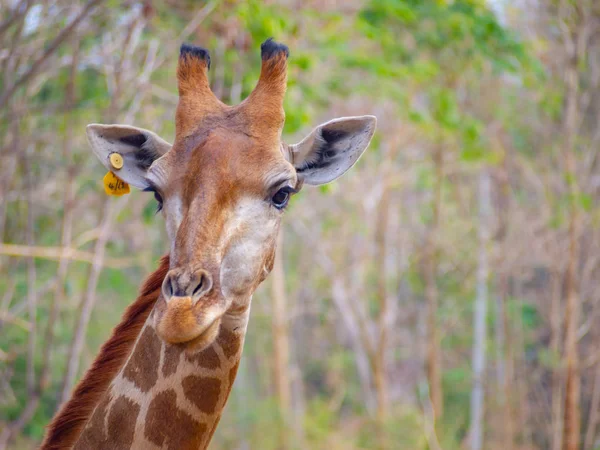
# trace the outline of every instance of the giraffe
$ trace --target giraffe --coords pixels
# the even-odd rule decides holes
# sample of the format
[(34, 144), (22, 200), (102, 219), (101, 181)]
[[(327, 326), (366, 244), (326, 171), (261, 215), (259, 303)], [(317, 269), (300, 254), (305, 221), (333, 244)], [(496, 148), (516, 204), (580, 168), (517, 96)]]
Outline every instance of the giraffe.
[[(248, 323), (253, 292), (272, 270), (277, 235), (283, 213), (291, 196), (305, 185), (319, 185), (333, 181), (352, 167), (367, 147), (375, 130), (376, 118), (370, 115), (339, 118), (319, 125), (298, 144), (289, 145), (280, 140), (284, 119), (283, 100), (287, 83), (288, 47), (269, 39), (261, 45), (261, 71), (256, 87), (240, 105), (226, 106), (211, 92), (208, 77), (211, 56), (204, 48), (182, 44), (177, 69), (179, 100), (175, 115), (175, 139), (172, 145), (151, 131), (126, 125), (88, 125), (87, 133), (91, 148), (102, 164), (123, 181), (145, 191), (153, 192), (166, 224), (171, 251), (162, 259), (159, 269), (148, 278), (137, 300), (132, 304), (67, 403), (60, 410), (48, 428), (42, 449), (206, 449), (212, 438), (236, 376)], [(115, 152), (121, 157), (118, 169), (112, 161)]]

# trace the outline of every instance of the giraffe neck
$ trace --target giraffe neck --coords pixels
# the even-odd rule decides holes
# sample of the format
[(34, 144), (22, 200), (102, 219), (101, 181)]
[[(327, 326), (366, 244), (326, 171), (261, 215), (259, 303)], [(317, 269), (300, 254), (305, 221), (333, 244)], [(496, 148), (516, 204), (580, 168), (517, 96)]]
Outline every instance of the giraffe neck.
[(223, 316), (218, 336), (210, 346), (200, 351), (191, 351), (182, 346), (167, 344), (158, 338), (153, 326), (152, 315), (148, 318), (131, 354), (96, 408), (74, 448), (79, 449), (121, 448), (126, 449), (206, 449), (216, 428), (234, 381), (241, 356), (250, 308), (240, 314)]

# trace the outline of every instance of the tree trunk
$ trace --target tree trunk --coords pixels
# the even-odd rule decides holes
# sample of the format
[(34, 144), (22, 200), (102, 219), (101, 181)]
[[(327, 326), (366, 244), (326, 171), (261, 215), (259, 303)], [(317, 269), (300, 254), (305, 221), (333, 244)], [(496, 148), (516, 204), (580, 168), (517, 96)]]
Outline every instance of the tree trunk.
[(274, 264), (272, 272), (272, 322), (273, 356), (273, 375), (279, 411), (283, 420), (283, 433), (281, 443), (282, 448), (288, 448), (289, 446), (287, 430), (290, 424), (290, 401), (291, 395), (289, 353), (289, 333), (287, 315), (288, 307), (285, 286), (285, 276), (283, 260), (283, 230), (280, 230), (277, 240), (277, 246)]
[(499, 277), (498, 282), (498, 291), (495, 297), (496, 301), (496, 309), (495, 313), (496, 317), (495, 326), (496, 354), (497, 362), (496, 360), (497, 393), (497, 402), (500, 408), (502, 420), (502, 424), (499, 428), (502, 437), (499, 442), (501, 442), (504, 450), (512, 450), (514, 435), (511, 410), (511, 386), (509, 382), (510, 372), (507, 368), (506, 329), (506, 315), (505, 306), (507, 298), (507, 286), (508, 282), (506, 273), (502, 273)]
[(350, 306), (347, 291), (344, 285), (345, 281), (338, 279), (333, 279), (332, 283), (332, 299), (338, 311), (349, 336), (361, 386), (362, 395), (367, 411), (371, 414), (375, 415), (377, 407), (373, 390), (374, 381), (373, 381), (369, 343), (361, 333), (360, 317), (356, 314)]
[(566, 307), (565, 314), (565, 343), (564, 350), (565, 372), (565, 396), (563, 450), (578, 450), (580, 442), (580, 381), (577, 330), (579, 322), (580, 304), (577, 273), (579, 257), (579, 231), (580, 213), (578, 204), (579, 192), (576, 178), (575, 141), (578, 125), (578, 62), (584, 51), (579, 44), (580, 36), (576, 34), (568, 36), (570, 43), (567, 50), (568, 60), (565, 76), (566, 94), (563, 131), (564, 135), (563, 157), (565, 162), (566, 178), (570, 200), (569, 244), (568, 259), (565, 280)]
[(430, 395), (435, 419), (439, 418), (443, 413), (443, 401), (440, 353), (439, 348), (440, 344), (437, 326), (438, 293), (437, 284), (437, 237), (439, 228), (443, 178), (443, 151), (440, 143), (435, 150), (434, 161), (435, 178), (432, 205), (432, 221), (427, 240), (425, 252), (425, 283), (427, 342), (426, 369)]
[(563, 450), (578, 450), (580, 438), (580, 382), (577, 331), (579, 320), (580, 303), (577, 284), (578, 238), (578, 216), (577, 212), (573, 210), (569, 231), (569, 257), (566, 278), (566, 299), (565, 326), (565, 365), (566, 371), (565, 394)]
[(594, 444), (596, 437), (596, 431), (598, 424), (600, 413), (599, 415), (600, 403), (600, 364), (596, 365), (592, 397), (590, 404), (588, 423), (583, 450), (591, 450), (594, 448)]
[(388, 397), (387, 376), (386, 372), (387, 360), (386, 356), (387, 350), (387, 322), (388, 302), (386, 260), (387, 256), (386, 245), (386, 234), (388, 226), (390, 195), (388, 176), (384, 181), (383, 191), (381, 195), (377, 213), (377, 222), (375, 235), (376, 247), (376, 264), (378, 276), (378, 281), (377, 292), (379, 300), (378, 328), (379, 334), (374, 355), (374, 382), (377, 395), (377, 413), (378, 419), (382, 424), (387, 419), (389, 406), (388, 405)]
[(501, 436), (497, 441), (501, 443), (504, 450), (512, 450), (514, 441), (514, 430), (511, 407), (511, 401), (513, 397), (511, 393), (512, 368), (510, 353), (509, 336), (509, 322), (506, 311), (506, 306), (509, 295), (509, 273), (504, 260), (508, 251), (506, 238), (508, 231), (509, 203), (510, 188), (508, 174), (508, 164), (506, 152), (504, 150), (504, 161), (498, 174), (499, 180), (497, 185), (498, 199), (498, 208), (496, 213), (498, 218), (498, 232), (496, 237), (501, 250), (500, 257), (496, 260), (497, 274), (497, 280), (495, 300), (495, 334), (496, 356), (496, 371), (497, 387), (496, 402), (500, 409), (502, 423), (497, 429)]
[(489, 240), (489, 220), (491, 212), (490, 187), (490, 179), (488, 171), (484, 168), (480, 175), (478, 192), (479, 202), (479, 252), (477, 276), (477, 292), (474, 311), (474, 339), (472, 359), (473, 373), (473, 384), (471, 396), (471, 421), (470, 425), (471, 441), (470, 450), (481, 450), (483, 444), (484, 412), (484, 384), (486, 357), (485, 349), (486, 339), (486, 324), (488, 293), (489, 266), (487, 249)]
[(237, 401), (237, 408), (233, 413), (237, 426), (237, 432), (238, 438), (236, 450), (250, 450), (250, 441), (249, 443), (250, 427), (246, 416), (246, 412), (251, 409), (251, 405), (257, 398), (251, 398), (254, 394), (252, 387), (250, 386), (247, 366), (249, 358), (241, 358), (232, 392), (232, 395), (236, 397)]
[[(563, 423), (562, 414), (562, 410), (564, 390), (564, 380), (562, 364), (558, 364), (553, 368), (552, 379), (552, 397), (551, 440), (552, 450), (560, 450), (562, 445)], [(552, 286), (550, 312), (551, 328), (552, 332), (551, 336), (550, 347), (553, 355), (561, 356), (561, 349), (560, 344), (562, 339), (561, 334), (561, 320), (562, 316), (561, 299), (562, 278), (558, 270), (554, 270), (552, 274)]]

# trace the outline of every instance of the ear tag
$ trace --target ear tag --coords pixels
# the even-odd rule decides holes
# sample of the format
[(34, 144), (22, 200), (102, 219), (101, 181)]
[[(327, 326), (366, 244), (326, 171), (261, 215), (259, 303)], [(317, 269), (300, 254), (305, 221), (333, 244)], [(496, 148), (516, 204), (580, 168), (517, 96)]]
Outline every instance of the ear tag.
[(116, 196), (121, 196), (130, 193), (130, 189), (129, 184), (120, 179), (113, 173), (109, 171), (103, 178), (104, 189), (107, 195)]
[(122, 155), (116, 152), (114, 152), (109, 155), (109, 160), (111, 165), (114, 169), (118, 170), (122, 168), (124, 164)]

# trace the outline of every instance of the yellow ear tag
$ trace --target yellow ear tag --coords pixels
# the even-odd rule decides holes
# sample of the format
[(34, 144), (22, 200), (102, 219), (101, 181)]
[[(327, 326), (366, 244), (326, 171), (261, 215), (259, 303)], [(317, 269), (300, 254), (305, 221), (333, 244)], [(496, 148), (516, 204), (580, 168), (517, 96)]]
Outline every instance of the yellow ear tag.
[(117, 196), (121, 196), (130, 193), (130, 188), (128, 184), (122, 180), (118, 178), (115, 174), (109, 171), (104, 177), (103, 180), (104, 188), (107, 195)]
[(123, 158), (119, 153), (114, 152), (109, 155), (109, 160), (111, 164), (112, 167), (117, 170), (121, 169), (124, 165)]

